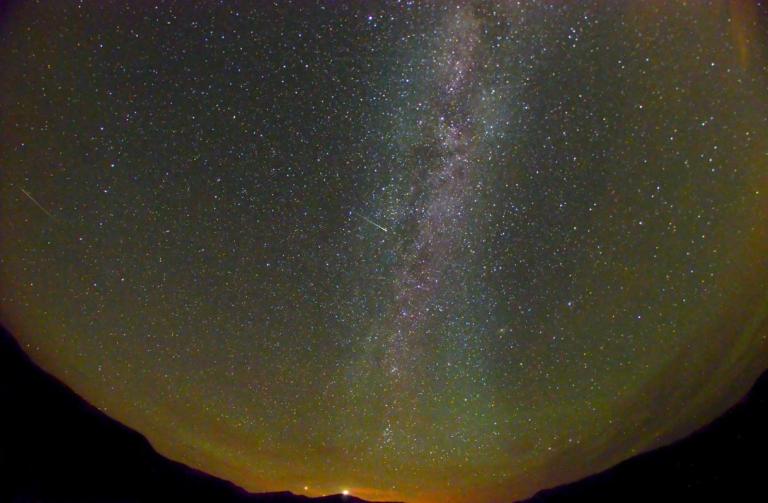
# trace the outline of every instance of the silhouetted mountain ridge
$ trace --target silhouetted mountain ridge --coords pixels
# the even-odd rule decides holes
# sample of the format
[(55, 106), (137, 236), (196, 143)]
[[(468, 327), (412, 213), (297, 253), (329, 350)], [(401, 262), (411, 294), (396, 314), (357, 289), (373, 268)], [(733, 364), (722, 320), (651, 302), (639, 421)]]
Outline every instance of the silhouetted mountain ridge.
[[(6, 331), (0, 332), (0, 503), (177, 503), (366, 503), (355, 496), (334, 495), (312, 498), (287, 492), (249, 493), (236, 485), (160, 456), (142, 435), (110, 418), (83, 400), (65, 385), (35, 365)], [(670, 445), (636, 456), (609, 469), (576, 482), (540, 492), (524, 503), (671, 501), (754, 501), (755, 495), (765, 495), (764, 472), (768, 462), (768, 381), (767, 371), (759, 378), (746, 396), (718, 419), (686, 438)]]
[(110, 418), (78, 396), (68, 387), (33, 363), (5, 329), (0, 334), (0, 471), (0, 502), (23, 503), (159, 503), (209, 502), (214, 503), (367, 503), (362, 499), (341, 494), (312, 498), (287, 492), (250, 493), (228, 481), (207, 474), (161, 456), (141, 434)]
[(768, 462), (768, 370), (758, 379), (744, 398), (715, 420), (683, 439), (666, 446), (635, 456), (604, 471), (572, 483), (541, 491), (531, 498), (520, 503), (601, 502), (703, 501), (768, 501), (768, 486), (765, 479)]

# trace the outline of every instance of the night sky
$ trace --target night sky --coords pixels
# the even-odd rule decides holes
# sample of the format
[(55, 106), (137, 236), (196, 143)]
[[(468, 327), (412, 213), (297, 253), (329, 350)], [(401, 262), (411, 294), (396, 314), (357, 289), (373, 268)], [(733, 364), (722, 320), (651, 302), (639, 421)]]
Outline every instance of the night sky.
[(135, 2), (131, 1), (18, 2), (5, 13), (0, 29), (0, 316), (38, 362), (107, 413), (144, 433), (161, 453), (255, 490), (285, 490), (315, 495), (348, 491), (364, 498), (406, 499), (413, 503), (508, 501), (598, 470), (688, 433), (733, 404), (768, 362), (768, 7), (752, 2), (417, 2)]

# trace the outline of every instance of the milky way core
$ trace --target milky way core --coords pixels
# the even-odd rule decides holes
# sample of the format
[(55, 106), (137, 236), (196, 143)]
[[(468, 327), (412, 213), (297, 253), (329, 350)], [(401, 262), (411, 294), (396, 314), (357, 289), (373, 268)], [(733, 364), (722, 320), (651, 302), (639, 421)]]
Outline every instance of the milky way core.
[(768, 13), (765, 3), (745, 1), (455, 2), (86, 2), (12, 2), (0, 19), (0, 315), (34, 359), (93, 404), (145, 435), (161, 453), (254, 490), (287, 490), (312, 495), (347, 491), (365, 498), (430, 503), (506, 502), (589, 474), (685, 435), (725, 411), (768, 365)]

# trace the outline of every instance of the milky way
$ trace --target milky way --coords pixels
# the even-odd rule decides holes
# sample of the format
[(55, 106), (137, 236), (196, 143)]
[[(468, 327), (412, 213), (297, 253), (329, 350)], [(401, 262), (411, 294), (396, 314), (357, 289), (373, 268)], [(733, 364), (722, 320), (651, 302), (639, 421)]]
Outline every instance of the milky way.
[(724, 411), (768, 364), (768, 65), (768, 15), (764, 2), (570, 2), (204, 3), (87, 1), (10, 5), (0, 21), (0, 269), (2, 318), (35, 359), (101, 409), (147, 436), (161, 453), (256, 490), (286, 490), (313, 495), (347, 491), (369, 499), (405, 499), (414, 503), (508, 501), (593, 472), (682, 436)]

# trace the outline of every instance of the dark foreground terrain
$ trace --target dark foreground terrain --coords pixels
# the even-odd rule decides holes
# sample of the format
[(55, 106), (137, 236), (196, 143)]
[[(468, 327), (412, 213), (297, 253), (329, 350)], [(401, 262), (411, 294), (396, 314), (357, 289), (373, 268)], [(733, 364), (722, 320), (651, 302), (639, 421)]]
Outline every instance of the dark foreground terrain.
[(747, 395), (719, 418), (684, 439), (669, 445), (631, 458), (607, 470), (578, 481), (540, 492), (523, 503), (602, 502), (747, 502), (768, 501), (768, 372), (764, 372)]
[[(231, 483), (170, 460), (157, 453), (143, 436), (110, 418), (84, 401), (62, 383), (35, 365), (26, 355), (7, 331), (0, 332), (0, 503), (138, 503), (199, 502), (222, 503), (365, 503), (354, 496), (333, 495), (319, 498), (310, 498), (289, 493), (249, 493)], [(679, 442), (632, 458), (603, 472), (573, 483), (540, 492), (526, 503), (661, 501), (768, 501), (768, 392), (768, 373), (764, 373), (743, 399), (717, 420)]]
[(195, 502), (230, 503), (366, 503), (352, 496), (334, 495), (317, 498), (310, 498), (286, 492), (272, 493), (249, 493), (231, 483), (170, 460), (157, 453), (142, 435), (107, 416), (87, 403), (62, 383), (41, 369), (28, 358), (8, 332), (3, 329), (0, 335), (0, 503), (188, 503)]

